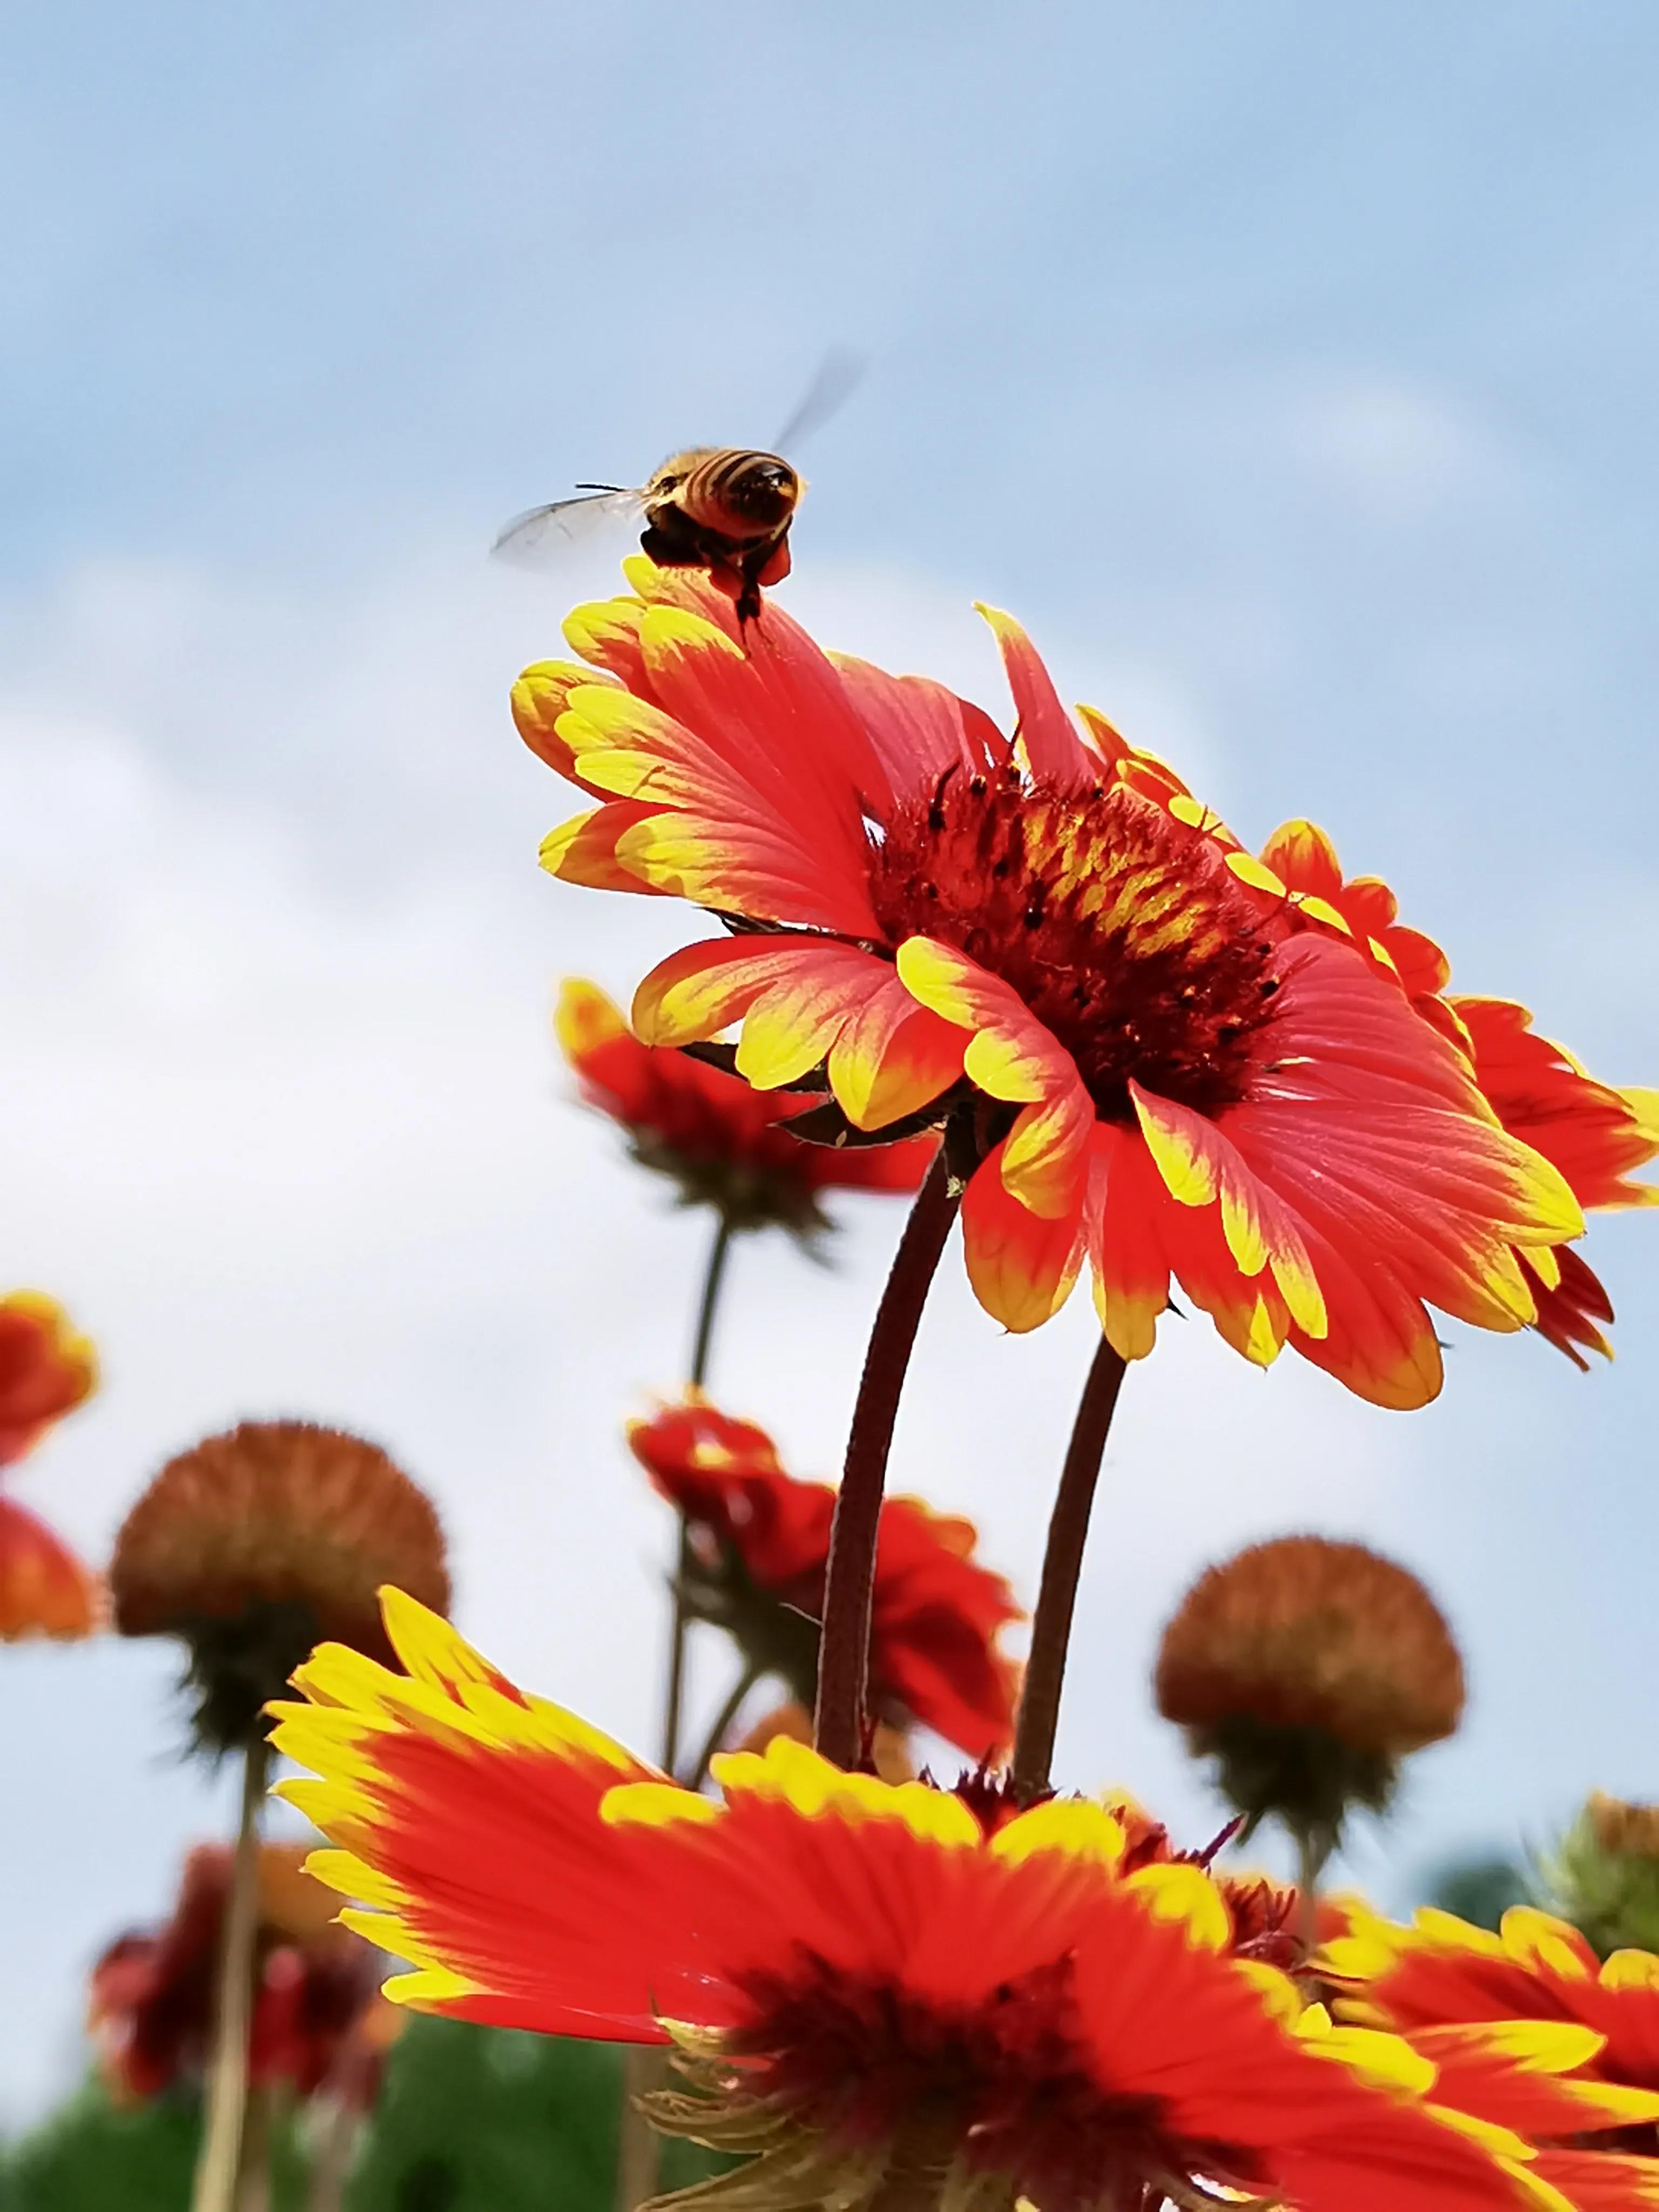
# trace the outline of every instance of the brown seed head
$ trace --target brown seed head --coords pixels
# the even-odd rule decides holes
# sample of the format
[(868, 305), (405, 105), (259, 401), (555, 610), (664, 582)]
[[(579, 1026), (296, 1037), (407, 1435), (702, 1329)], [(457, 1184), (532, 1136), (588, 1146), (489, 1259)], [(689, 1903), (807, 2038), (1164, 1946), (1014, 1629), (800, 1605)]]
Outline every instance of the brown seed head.
[(337, 1640), (390, 1663), (375, 1593), (390, 1582), (441, 1613), (450, 1601), (442, 1534), (429, 1500), (379, 1447), (349, 1433), (298, 1421), (250, 1422), (207, 1439), (169, 1462), (132, 1509), (118, 1536), (109, 1577), (116, 1626), (125, 1635), (176, 1634), (190, 1645), (201, 1740), (219, 1747), (250, 1740), (260, 1711), (317, 1641)]
[(1609, 1853), (1638, 1856), (1659, 1861), (1659, 1805), (1630, 1803), (1597, 1790), (1590, 1794), (1585, 1810), (1586, 1819), (1601, 1850)]
[(1464, 1704), (1462, 1659), (1442, 1614), (1416, 1577), (1360, 1545), (1297, 1535), (1255, 1545), (1207, 1571), (1193, 1587), (1164, 1632), (1156, 1668), (1156, 1700), (1164, 1717), (1186, 1728), (1194, 1754), (1218, 1757), (1223, 1789), (1252, 1820), (1277, 1812), (1294, 1826), (1336, 1830), (1348, 1802), (1387, 1803), (1401, 1758), (1455, 1731)]

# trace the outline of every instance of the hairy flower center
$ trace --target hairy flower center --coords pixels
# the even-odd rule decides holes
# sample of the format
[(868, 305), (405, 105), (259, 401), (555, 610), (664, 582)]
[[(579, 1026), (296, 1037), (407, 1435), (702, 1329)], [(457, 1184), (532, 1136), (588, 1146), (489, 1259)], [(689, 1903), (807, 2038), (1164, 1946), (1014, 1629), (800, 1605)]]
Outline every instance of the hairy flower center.
[(893, 941), (921, 933), (951, 943), (1008, 983), (1072, 1054), (1103, 1118), (1133, 1119), (1128, 1081), (1210, 1115), (1244, 1095), (1251, 1034), (1268, 1016), (1276, 982), (1267, 971), (1273, 943), (1211, 841), (1126, 789), (1073, 794), (1030, 787), (1012, 768), (997, 779), (947, 775), (931, 798), (901, 811), (872, 854), (871, 893), (877, 916)]
[(997, 1990), (972, 2006), (939, 2008), (892, 1984), (858, 1985), (808, 1954), (788, 1978), (757, 1973), (744, 1984), (754, 2011), (750, 2026), (726, 2037), (729, 2089), (767, 2104), (882, 2178), (873, 2203), (939, 2203), (946, 2176), (995, 2178), (1049, 2212), (1126, 2212), (1163, 2187), (1194, 2173), (1249, 2186), (1251, 2162), (1220, 2145), (1188, 2142), (1168, 2131), (1158, 2098), (1109, 2094), (1088, 2069), (1078, 2028), (1069, 1960), (1062, 1958)]

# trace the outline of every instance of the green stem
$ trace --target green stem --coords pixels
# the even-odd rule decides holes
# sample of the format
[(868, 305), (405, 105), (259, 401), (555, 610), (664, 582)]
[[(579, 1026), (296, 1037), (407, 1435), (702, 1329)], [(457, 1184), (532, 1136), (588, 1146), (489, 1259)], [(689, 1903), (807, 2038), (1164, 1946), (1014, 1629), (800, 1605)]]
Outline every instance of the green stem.
[(886, 1466), (904, 1379), (927, 1292), (961, 1200), (961, 1191), (941, 1146), (908, 1219), (872, 1328), (852, 1423), (831, 1531), (819, 1656), (815, 1741), (820, 1753), (844, 1769), (855, 1768), (861, 1758), (872, 1584)]
[[(689, 1525), (682, 1516), (679, 1523), (660, 1763), (663, 1771), (672, 1776), (678, 1761), (682, 1725), (688, 1625), (683, 1593), (692, 1564)], [(707, 1263), (700, 1302), (689, 1382), (691, 1389), (701, 1390), (705, 1384), (711, 1349), (713, 1330), (733, 1234), (730, 1218), (722, 1212), (718, 1217), (716, 1231)]]
[(1096, 1351), (1078, 1407), (1053, 1508), (1020, 1703), (1012, 1767), (1012, 1790), (1018, 1802), (1028, 1806), (1048, 1793), (1070, 1635), (1094, 1494), (1126, 1364), (1103, 1334)]
[(238, 2185), (246, 2106), (257, 1934), (259, 1829), (270, 1755), (268, 1742), (261, 1734), (246, 1749), (231, 1884), (221, 1932), (216, 2012), (206, 2092), (203, 2136), (194, 2179), (191, 2212), (232, 2212)]
[(696, 1763), (684, 1784), (693, 1791), (700, 1790), (744, 1701), (760, 1680), (764, 1670), (751, 1662), (745, 1665), (712, 1724)]

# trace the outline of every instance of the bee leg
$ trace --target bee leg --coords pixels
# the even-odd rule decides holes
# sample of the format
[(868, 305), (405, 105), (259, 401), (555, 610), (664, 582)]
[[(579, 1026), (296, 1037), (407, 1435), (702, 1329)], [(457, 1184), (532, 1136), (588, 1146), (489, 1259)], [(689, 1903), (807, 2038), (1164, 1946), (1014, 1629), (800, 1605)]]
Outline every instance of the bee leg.
[(641, 536), (641, 550), (659, 568), (702, 567), (707, 564), (701, 542), (678, 518), (677, 510), (672, 508), (647, 525)]

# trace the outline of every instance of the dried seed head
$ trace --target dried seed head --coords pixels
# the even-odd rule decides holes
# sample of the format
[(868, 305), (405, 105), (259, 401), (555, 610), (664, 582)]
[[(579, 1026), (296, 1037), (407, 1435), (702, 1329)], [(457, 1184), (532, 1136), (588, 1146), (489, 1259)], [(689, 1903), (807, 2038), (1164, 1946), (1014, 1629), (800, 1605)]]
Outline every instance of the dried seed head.
[(379, 1447), (349, 1433), (298, 1421), (250, 1422), (209, 1438), (169, 1462), (131, 1510), (118, 1537), (109, 1578), (116, 1626), (124, 1635), (177, 1635), (189, 1645), (198, 1741), (211, 1750), (246, 1744), (260, 1731), (260, 1712), (317, 1642), (331, 1639), (390, 1662), (375, 1592), (390, 1582), (437, 1611), (447, 1610), (450, 1594), (441, 1531), (428, 1498)]
[(1351, 1804), (1387, 1807), (1404, 1756), (1455, 1731), (1463, 1710), (1464, 1684), (1461, 1658), (1443, 1618), (1419, 1579), (1360, 1545), (1297, 1535), (1253, 1546), (1206, 1571), (1190, 1590), (1164, 1632), (1155, 1672), (1158, 1708), (1185, 1729), (1194, 1755), (1216, 1759), (1222, 1790), (1252, 1824), (1276, 1814), (1296, 1832), (1332, 1840)]

